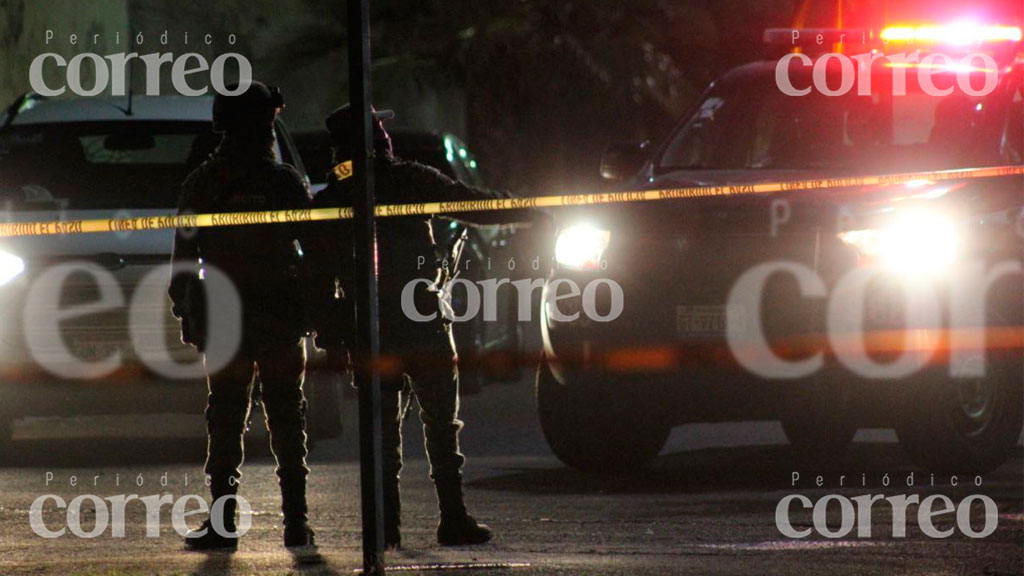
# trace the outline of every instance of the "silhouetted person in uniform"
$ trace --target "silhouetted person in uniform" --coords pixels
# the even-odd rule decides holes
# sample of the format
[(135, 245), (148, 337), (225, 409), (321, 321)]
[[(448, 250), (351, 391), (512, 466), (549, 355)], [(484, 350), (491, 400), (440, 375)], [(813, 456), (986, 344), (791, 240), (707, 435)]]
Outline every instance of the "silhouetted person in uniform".
[[(434, 243), (429, 215), (377, 219), (381, 356), (385, 367), (381, 369), (385, 545), (390, 548), (401, 546), (399, 477), (402, 466), (402, 444), (400, 427), (413, 393), (419, 404), (431, 477), (435, 484), (440, 514), (436, 540), (443, 545), (479, 544), (491, 540), (492, 532), (468, 514), (463, 500), (462, 481), (463, 456), (457, 439), (463, 423), (458, 419), (459, 400), (458, 375), (451, 325), (440, 313), (439, 298), (448, 272), (440, 264), (448, 254)], [(328, 350), (328, 362), (342, 370), (348, 357), (343, 348), (353, 326), (354, 309), (351, 300), (355, 270), (352, 229), (349, 220), (317, 224), (316, 249), (310, 251), (320, 296), (317, 346)], [(503, 197), (455, 182), (433, 168), (395, 158), (382, 121), (392, 115), (385, 111), (374, 115), (374, 161), (376, 200), (380, 205), (438, 201), (489, 200)], [(349, 207), (360, 190), (346, 171), (339, 169), (328, 175), (328, 186), (315, 197), (315, 207)], [(352, 159), (350, 110), (347, 104), (333, 112), (325, 122), (330, 133), (335, 165)], [(515, 211), (464, 213), (454, 217), (471, 225), (491, 225), (535, 221), (545, 215), (532, 209)], [(414, 321), (403, 312), (403, 293), (420, 315), (432, 317), (427, 321)], [(413, 290), (405, 290), (413, 280), (423, 280)]]
[[(305, 402), (302, 389), (306, 355), (301, 340), (306, 331), (299, 281), (302, 263), (298, 225), (281, 223), (204, 228), (176, 233), (173, 262), (193, 267), (191, 272), (174, 275), (169, 292), (175, 315), (182, 320), (183, 339), (203, 352), (208, 374), (209, 397), (207, 410), (208, 452), (205, 468), (214, 502), (237, 493), (243, 454), (243, 438), (249, 415), (253, 386), (262, 386), (262, 399), (281, 490), (284, 519), (284, 544), (288, 547), (314, 545), (314, 534), (307, 524)], [(274, 121), (284, 102), (279, 90), (254, 81), (241, 96), (216, 95), (213, 107), (214, 131), (224, 134), (218, 148), (183, 184), (178, 213), (228, 213), (309, 208), (310, 196), (304, 180), (294, 168), (276, 160)], [(242, 323), (241, 347), (224, 367), (210, 372), (211, 354), (206, 348), (208, 321), (203, 282), (205, 266), (215, 267), (232, 281), (241, 299)], [(187, 534), (186, 547), (199, 550), (237, 548), (237, 536), (225, 536), (212, 530), (209, 518), (198, 531)], [(223, 526), (234, 534), (236, 503), (231, 497), (224, 508)]]

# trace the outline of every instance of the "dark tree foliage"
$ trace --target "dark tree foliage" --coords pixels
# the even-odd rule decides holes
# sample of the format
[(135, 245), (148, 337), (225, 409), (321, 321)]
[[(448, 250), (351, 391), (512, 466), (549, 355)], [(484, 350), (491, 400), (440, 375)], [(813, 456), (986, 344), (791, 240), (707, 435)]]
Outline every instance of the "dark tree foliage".
[[(540, 193), (595, 185), (600, 154), (611, 140), (661, 138), (713, 78), (731, 67), (761, 56), (762, 28), (787, 25), (794, 8), (792, 0), (580, 0), (372, 0), (372, 22), (375, 93), (383, 96), (408, 85), (410, 78), (423, 85), (460, 88), (466, 95), (469, 144), (480, 158), (489, 180), (503, 187)], [(286, 63), (325, 57), (338, 64), (338, 77), (344, 77), (346, 27), (343, 1), (307, 0), (313, 19), (290, 35), (278, 56)]]

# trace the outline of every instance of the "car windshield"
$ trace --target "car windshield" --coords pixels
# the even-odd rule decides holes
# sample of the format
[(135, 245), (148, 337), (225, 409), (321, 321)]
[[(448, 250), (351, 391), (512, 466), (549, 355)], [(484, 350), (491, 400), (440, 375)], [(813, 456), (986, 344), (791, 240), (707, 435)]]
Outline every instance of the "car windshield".
[(856, 172), (881, 170), (892, 171), (939, 169), (998, 163), (998, 145), (995, 155), (978, 143), (983, 138), (986, 119), (985, 100), (956, 91), (946, 97), (924, 94), (908, 74), (906, 95), (893, 97), (883, 81), (872, 80), (874, 94), (858, 96), (856, 87), (844, 96), (826, 96), (815, 90), (804, 96), (786, 96), (775, 86), (774, 77), (735, 82), (711, 91), (673, 136), (658, 161), (659, 171), (686, 169), (822, 169)]
[(202, 122), (117, 122), (12, 126), (0, 132), (0, 208), (16, 211), (60, 209), (64, 210), (174, 208), (177, 204), (181, 182), (217, 147), (220, 137), (212, 132), (210, 124)]

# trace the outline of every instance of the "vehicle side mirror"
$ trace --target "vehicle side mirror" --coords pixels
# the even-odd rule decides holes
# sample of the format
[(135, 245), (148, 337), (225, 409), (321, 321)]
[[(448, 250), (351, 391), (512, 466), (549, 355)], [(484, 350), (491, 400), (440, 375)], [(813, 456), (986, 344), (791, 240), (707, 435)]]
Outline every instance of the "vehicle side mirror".
[(651, 145), (649, 140), (641, 142), (620, 142), (610, 145), (603, 154), (601, 162), (600, 171), (602, 178), (609, 180), (620, 180), (632, 177), (641, 169), (649, 157)]

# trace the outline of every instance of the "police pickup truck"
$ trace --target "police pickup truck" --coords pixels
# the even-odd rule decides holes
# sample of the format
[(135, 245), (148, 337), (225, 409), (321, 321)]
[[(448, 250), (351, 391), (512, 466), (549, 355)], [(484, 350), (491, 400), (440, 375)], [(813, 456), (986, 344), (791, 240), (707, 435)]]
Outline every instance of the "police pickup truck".
[[(713, 83), (661, 144), (613, 144), (602, 161), (603, 177), (621, 180), (622, 190), (666, 190), (715, 185), (722, 195), (566, 209), (555, 248), (557, 266), (547, 283), (541, 312), (545, 357), (537, 376), (537, 402), (542, 429), (554, 453), (569, 466), (591, 470), (628, 470), (655, 458), (675, 425), (696, 422), (779, 420), (797, 452), (813, 459), (840, 455), (860, 428), (894, 428), (907, 454), (928, 471), (988, 471), (1000, 465), (1017, 443), (1022, 429), (1022, 344), (1024, 205), (1024, 77), (1019, 27), (954, 29), (902, 27), (863, 37), (887, 40), (881, 51), (916, 53), (916, 57), (876, 59), (863, 71), (848, 54), (816, 55), (806, 47), (781, 60), (755, 62), (733, 69)], [(766, 194), (757, 193), (759, 184), (797, 180), (822, 183)], [(979, 179), (943, 171), (1004, 166)], [(962, 58), (964, 52), (994, 48), (992, 58)], [(865, 176), (913, 173), (924, 177), (869, 180)], [(604, 279), (598, 290), (580, 291), (596, 279)]]

